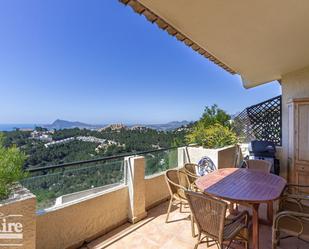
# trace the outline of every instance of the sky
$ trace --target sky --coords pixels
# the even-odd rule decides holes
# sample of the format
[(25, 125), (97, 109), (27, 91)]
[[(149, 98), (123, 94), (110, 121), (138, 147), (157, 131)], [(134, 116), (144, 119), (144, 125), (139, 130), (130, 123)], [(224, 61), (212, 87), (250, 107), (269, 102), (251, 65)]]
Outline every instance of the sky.
[(266, 84), (249, 90), (243, 88), (240, 77), (228, 73), (171, 36), (132, 11), (132, 9), (121, 4), (116, 0), (103, 1), (99, 0), (86, 1), (82, 0), (0, 0), (0, 123), (27, 123), (48, 124), (58, 118), (95, 124), (118, 123), (162, 123), (178, 120), (196, 121), (202, 114), (205, 107), (214, 104), (232, 114), (242, 111), (244, 108), (280, 94), (281, 90), (278, 82)]

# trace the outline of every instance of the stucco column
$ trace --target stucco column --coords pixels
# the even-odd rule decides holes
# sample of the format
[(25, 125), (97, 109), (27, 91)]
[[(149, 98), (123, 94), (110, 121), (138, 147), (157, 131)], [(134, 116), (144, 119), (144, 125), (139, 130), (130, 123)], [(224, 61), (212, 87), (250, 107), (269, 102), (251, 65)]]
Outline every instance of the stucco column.
[(13, 249), (17, 248), (30, 249), (36, 249), (36, 199), (34, 195), (30, 193), (27, 189), (22, 188), (14, 192), (15, 196), (14, 197), (0, 202), (0, 248), (9, 248)]
[(129, 207), (129, 218), (130, 222), (135, 223), (146, 217), (147, 213), (145, 209), (145, 158), (141, 156), (134, 156), (125, 158), (126, 166), (126, 175), (127, 179), (126, 179), (129, 191), (130, 204)]

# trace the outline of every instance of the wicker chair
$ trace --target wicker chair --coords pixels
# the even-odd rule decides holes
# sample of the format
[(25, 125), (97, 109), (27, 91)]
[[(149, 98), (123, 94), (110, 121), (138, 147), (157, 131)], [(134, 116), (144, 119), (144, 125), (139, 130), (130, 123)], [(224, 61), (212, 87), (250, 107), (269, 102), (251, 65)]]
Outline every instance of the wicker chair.
[(309, 213), (296, 212), (292, 211), (283, 211), (278, 213), (275, 217), (273, 225), (272, 240), (272, 249), (276, 249), (278, 244), (279, 244), (280, 240), (292, 237), (295, 237), (303, 241), (308, 243), (309, 248)]
[(265, 160), (246, 160), (245, 163), (247, 166), (247, 168), (256, 170), (262, 172), (266, 173), (270, 173), (271, 167), (271, 163)]
[(309, 193), (308, 195), (309, 189), (309, 185), (302, 185), (288, 184), (285, 189), (280, 199), (279, 210), (282, 211), (294, 211), (298, 212), (309, 213)]
[[(166, 220), (166, 224), (168, 221), (171, 209), (173, 205), (180, 205), (180, 212), (182, 212), (182, 209), (184, 205), (188, 204), (187, 198), (185, 194), (185, 191), (189, 188), (189, 184), (186, 179), (185, 174), (184, 172), (173, 169), (171, 170), (167, 170), (165, 174), (165, 178), (167, 183), (170, 194), (170, 200), (167, 212)], [(195, 237), (194, 224), (193, 217), (191, 213), (190, 216), (191, 222), (192, 236)]]
[(309, 190), (309, 186), (293, 185), (287, 185), (285, 190), (280, 199), (279, 211), (275, 217), (273, 225), (273, 229), (272, 248), (276, 249), (278, 244), (279, 244), (280, 240), (285, 239), (291, 237), (296, 237), (301, 240), (307, 242), (309, 245), (309, 195), (304, 193), (304, 189)]
[(187, 177), (187, 181), (188, 181), (192, 190), (196, 191), (199, 189), (196, 186), (195, 182), (198, 177), (199, 177), (196, 173), (197, 164), (190, 163), (186, 163), (184, 166), (184, 172), (185, 172)]
[(185, 191), (191, 211), (198, 228), (198, 240), (194, 248), (196, 249), (201, 243), (208, 243), (213, 242), (217, 243), (219, 249), (223, 249), (223, 243), (228, 243), (227, 249), (229, 248), (233, 240), (239, 240), (245, 243), (245, 248), (248, 249), (248, 219), (249, 215), (247, 211), (241, 213), (231, 220), (226, 218), (227, 205), (224, 201), (217, 199), (212, 198), (203, 194), (190, 191)]

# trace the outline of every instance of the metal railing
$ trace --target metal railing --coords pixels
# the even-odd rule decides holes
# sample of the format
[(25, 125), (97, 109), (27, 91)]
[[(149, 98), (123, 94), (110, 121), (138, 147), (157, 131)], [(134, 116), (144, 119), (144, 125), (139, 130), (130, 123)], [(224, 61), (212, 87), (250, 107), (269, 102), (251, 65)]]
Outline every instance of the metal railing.
[(124, 158), (131, 156), (141, 155), (145, 156), (145, 175), (147, 176), (161, 172), (171, 168), (178, 167), (178, 149), (184, 146), (174, 147), (158, 149), (132, 153), (128, 153), (83, 161), (74, 162), (35, 168), (29, 168), (25, 170), (29, 172), (29, 177), (20, 182), (33, 193), (37, 196), (37, 207), (39, 210), (54, 207), (74, 198), (78, 199), (103, 190), (110, 187), (114, 187), (125, 183), (126, 173)]
[(145, 176), (148, 176), (163, 172), (169, 169), (176, 168), (179, 166), (178, 163), (178, 147), (174, 148), (170, 148), (163, 151), (147, 152), (149, 153), (144, 154), (145, 160)]
[(165, 148), (150, 150), (139, 152), (128, 153), (116, 155), (114, 156), (109, 156), (95, 159), (80, 161), (67, 163), (56, 165), (47, 166), (41, 167), (31, 167), (26, 169), (26, 171), (31, 173), (34, 172), (43, 171), (61, 168), (65, 168), (84, 164), (102, 162), (102, 161), (113, 160), (122, 158), (130, 156), (141, 155), (147, 155), (145, 154), (160, 152), (168, 150), (176, 149), (187, 146), (185, 145), (181, 146), (177, 146), (173, 147)]

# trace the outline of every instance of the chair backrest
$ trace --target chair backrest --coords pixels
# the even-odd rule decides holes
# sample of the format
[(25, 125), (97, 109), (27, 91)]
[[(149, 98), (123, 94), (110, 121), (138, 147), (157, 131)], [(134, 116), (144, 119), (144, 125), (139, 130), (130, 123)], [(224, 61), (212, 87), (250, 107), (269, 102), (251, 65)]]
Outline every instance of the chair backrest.
[(189, 189), (190, 187), (190, 185), (191, 183), (187, 173), (184, 169), (180, 169), (179, 171), (178, 169), (178, 173), (179, 185), (185, 188), (185, 189)]
[(242, 151), (240, 145), (238, 144), (235, 145), (235, 150), (234, 165), (235, 168), (239, 168), (241, 166), (243, 159)]
[(227, 207), (227, 203), (224, 202), (201, 193), (198, 193), (189, 191), (185, 191), (186, 196), (192, 213), (200, 232), (202, 232), (221, 243), (223, 239), (223, 234)]
[(180, 181), (180, 174), (184, 174), (175, 169), (170, 169), (172, 170), (167, 170), (165, 173), (165, 177), (168, 187), (171, 196), (175, 195), (173, 194), (177, 194), (182, 198), (186, 198), (184, 194), (184, 191), (188, 189), (186, 182), (186, 180), (182, 178)]
[(246, 160), (245, 162), (248, 168), (251, 169), (266, 173), (270, 173), (271, 167), (271, 163), (269, 161), (263, 160)]
[(190, 163), (186, 163), (184, 166), (184, 169), (187, 174), (188, 179), (190, 183), (193, 183), (196, 179), (199, 176), (196, 174), (197, 164)]
[(191, 163), (186, 163), (184, 166), (184, 168), (189, 174), (196, 175), (196, 170), (197, 164)]

